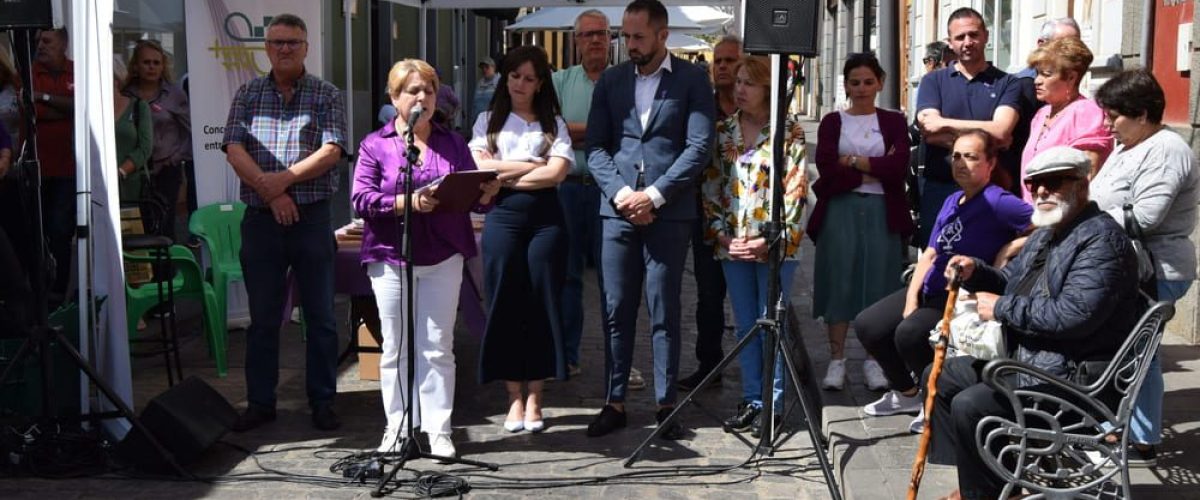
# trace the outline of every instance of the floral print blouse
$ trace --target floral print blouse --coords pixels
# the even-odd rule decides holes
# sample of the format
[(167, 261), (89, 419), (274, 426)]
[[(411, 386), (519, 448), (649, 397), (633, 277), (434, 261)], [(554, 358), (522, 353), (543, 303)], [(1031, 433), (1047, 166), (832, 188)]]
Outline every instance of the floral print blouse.
[[(739, 121), (740, 111), (715, 124), (718, 145), (713, 163), (704, 171), (702, 189), (704, 211), (707, 222), (705, 237), (707, 242), (714, 244), (716, 257), (719, 261), (731, 259), (727, 249), (716, 243), (720, 234), (731, 238), (760, 236), (762, 224), (768, 222), (770, 217), (772, 150), (769, 124), (761, 130), (755, 144), (749, 147), (744, 144)], [(807, 195), (808, 167), (804, 130), (796, 116), (789, 116), (786, 122), (786, 164), (783, 221), (784, 255), (786, 259), (798, 259), (802, 236), (803, 198)]]

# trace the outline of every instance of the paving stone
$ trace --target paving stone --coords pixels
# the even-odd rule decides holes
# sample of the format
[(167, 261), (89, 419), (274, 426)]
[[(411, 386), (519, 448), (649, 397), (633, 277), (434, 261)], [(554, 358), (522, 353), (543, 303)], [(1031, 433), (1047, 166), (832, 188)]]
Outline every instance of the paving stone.
[[(830, 497), (798, 409), (788, 420), (794, 434), (772, 457), (720, 474), (630, 480), (629, 472), (657, 471), (666, 474), (681, 467), (730, 466), (745, 462), (752, 450), (735, 435), (722, 432), (718, 421), (732, 412), (740, 394), (740, 376), (736, 363), (729, 365), (719, 386), (700, 392), (682, 420), (695, 434), (677, 443), (656, 440), (631, 470), (622, 464), (653, 428), (653, 387), (628, 393), (629, 428), (601, 438), (586, 438), (583, 430), (604, 403), (602, 375), (604, 352), (597, 316), (599, 301), (593, 268), (585, 271), (582, 375), (571, 380), (548, 382), (545, 397), (547, 430), (539, 435), (507, 433), (500, 428), (506, 409), (504, 389), (498, 384), (476, 384), (479, 340), (459, 325), (454, 345), (458, 367), (453, 437), (462, 457), (501, 464), (501, 471), (490, 472), (467, 466), (436, 464), (427, 460), (412, 460), (399, 477), (410, 480), (416, 470), (450, 472), (468, 480), (473, 488), (468, 497), (493, 499), (580, 498), (822, 499)], [(289, 473), (311, 474), (340, 481), (328, 468), (338, 458), (377, 444), (384, 426), (378, 382), (359, 380), (355, 362), (341, 365), (336, 409), (343, 422), (342, 430), (321, 433), (311, 427), (304, 391), (304, 347), (297, 324), (286, 326), (281, 335), (279, 420), (250, 433), (226, 435), (222, 441), (258, 452), (261, 465)], [(844, 391), (817, 393), (825, 405), (815, 419), (832, 445), (831, 461), (846, 498), (867, 499), (903, 498), (918, 437), (907, 434), (908, 415), (874, 419), (861, 415), (860, 407), (880, 396), (863, 387), (861, 365), (866, 353), (852, 333), (846, 345), (849, 381)], [(1200, 416), (1194, 410), (1200, 403), (1200, 347), (1181, 345), (1170, 337), (1162, 352), (1167, 375), (1166, 436), (1159, 470), (1134, 471), (1135, 498), (1197, 498), (1200, 457), (1182, 450), (1200, 449)], [(67, 481), (10, 478), (3, 483), (4, 498), (134, 498), (195, 497), (279, 500), (283, 498), (345, 499), (368, 498), (369, 486), (331, 487), (273, 481), (224, 481), (211, 484), (80, 478)], [(200, 376), (237, 407), (244, 407), (245, 331), (236, 330), (229, 333), (229, 377), (218, 379), (199, 332), (199, 317), (181, 303), (184, 374)], [(824, 324), (811, 318), (813, 246), (806, 239), (791, 296), (798, 321), (790, 335), (804, 342), (816, 377), (822, 376), (829, 356)], [(228, 445), (216, 445), (190, 468), (199, 475), (267, 475), (250, 457)], [(695, 283), (688, 265), (683, 282), (681, 375), (695, 371)], [(133, 368), (136, 408), (167, 388), (161, 357), (135, 358)], [(933, 498), (952, 490), (956, 481), (952, 467), (928, 466), (920, 497)], [(652, 366), (646, 313), (641, 313), (634, 362), (652, 383)], [(597, 484), (530, 490), (513, 489), (533, 481), (585, 479), (591, 477), (613, 477)], [(338, 317), (347, 317), (348, 302), (338, 297)], [(724, 340), (727, 353), (735, 343), (731, 325)], [(805, 123), (808, 138), (816, 138), (816, 122)], [(343, 343), (348, 338), (349, 326), (338, 324)], [(396, 495), (412, 496), (410, 481)], [(726, 305), (727, 326), (734, 318)]]

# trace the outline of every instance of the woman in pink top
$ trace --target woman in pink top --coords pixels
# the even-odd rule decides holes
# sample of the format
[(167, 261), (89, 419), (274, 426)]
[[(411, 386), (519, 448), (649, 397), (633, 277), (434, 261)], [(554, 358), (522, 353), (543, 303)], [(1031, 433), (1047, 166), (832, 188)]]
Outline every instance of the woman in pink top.
[[(1114, 147), (1112, 135), (1104, 125), (1104, 113), (1094, 101), (1081, 95), (1079, 89), (1082, 78), (1093, 60), (1093, 55), (1083, 42), (1073, 37), (1055, 39), (1036, 50), (1028, 58), (1028, 63), (1037, 70), (1035, 85), (1037, 98), (1046, 104), (1038, 110), (1031, 122), (1030, 135), (1022, 154), (1022, 179), (1025, 166), (1040, 152), (1056, 146), (1069, 146), (1083, 151), (1090, 157), (1092, 165), (1090, 179), (1096, 173)], [(1032, 201), (1030, 194), (1022, 185), (1023, 198), (1028, 202)]]

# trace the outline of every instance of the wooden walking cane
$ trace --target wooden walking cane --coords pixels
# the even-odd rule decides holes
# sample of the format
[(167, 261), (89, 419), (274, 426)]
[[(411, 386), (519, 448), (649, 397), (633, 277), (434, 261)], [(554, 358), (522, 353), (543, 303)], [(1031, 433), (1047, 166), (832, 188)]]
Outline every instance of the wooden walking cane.
[(937, 383), (945, 358), (947, 348), (950, 338), (949, 326), (952, 319), (961, 281), (959, 277), (961, 272), (961, 267), (954, 266), (954, 276), (947, 285), (948, 296), (939, 330), (938, 340), (935, 345), (935, 351), (931, 369), (927, 384), (927, 395), (924, 405), (925, 420), (917, 454), (914, 460), (907, 498), (909, 500), (916, 500), (919, 488), (923, 475), (932, 435), (932, 425), (933, 406), (937, 391)]

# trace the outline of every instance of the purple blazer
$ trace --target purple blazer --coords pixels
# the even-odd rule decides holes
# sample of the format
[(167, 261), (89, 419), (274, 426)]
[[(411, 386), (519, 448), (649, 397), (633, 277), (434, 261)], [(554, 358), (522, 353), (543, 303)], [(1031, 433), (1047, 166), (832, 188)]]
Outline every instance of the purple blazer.
[[(886, 220), (889, 231), (904, 237), (912, 234), (914, 229), (905, 195), (905, 180), (909, 163), (910, 147), (906, 118), (903, 113), (882, 109), (876, 109), (885, 148), (889, 153), (884, 156), (868, 158), (872, 176), (878, 179), (883, 187), (886, 210)], [(830, 112), (822, 120), (818, 129), (818, 140), (815, 159), (820, 178), (811, 186), (817, 199), (806, 231), (815, 242), (819, 235), (829, 200), (839, 195), (851, 192), (862, 184), (863, 174), (857, 170), (844, 167), (838, 164), (838, 145), (840, 138), (841, 120), (839, 112)]]
[[(355, 211), (365, 221), (361, 257), (362, 263), (381, 262), (396, 265), (402, 264), (401, 254), (402, 216), (395, 213), (395, 197), (404, 186), (403, 173), (406, 163), (403, 156), (404, 142), (394, 127), (394, 122), (390, 121), (367, 136), (359, 145), (359, 157), (354, 174), (351, 198)], [(419, 266), (435, 265), (457, 253), (469, 259), (478, 253), (469, 216), (465, 213), (420, 213), (413, 211), (411, 223), (413, 264)], [(464, 139), (439, 125), (434, 124), (421, 165), (413, 170), (413, 190), (417, 189), (451, 172), (477, 170), (476, 165)], [(491, 206), (477, 205), (473, 210), (480, 213), (490, 210)]]

